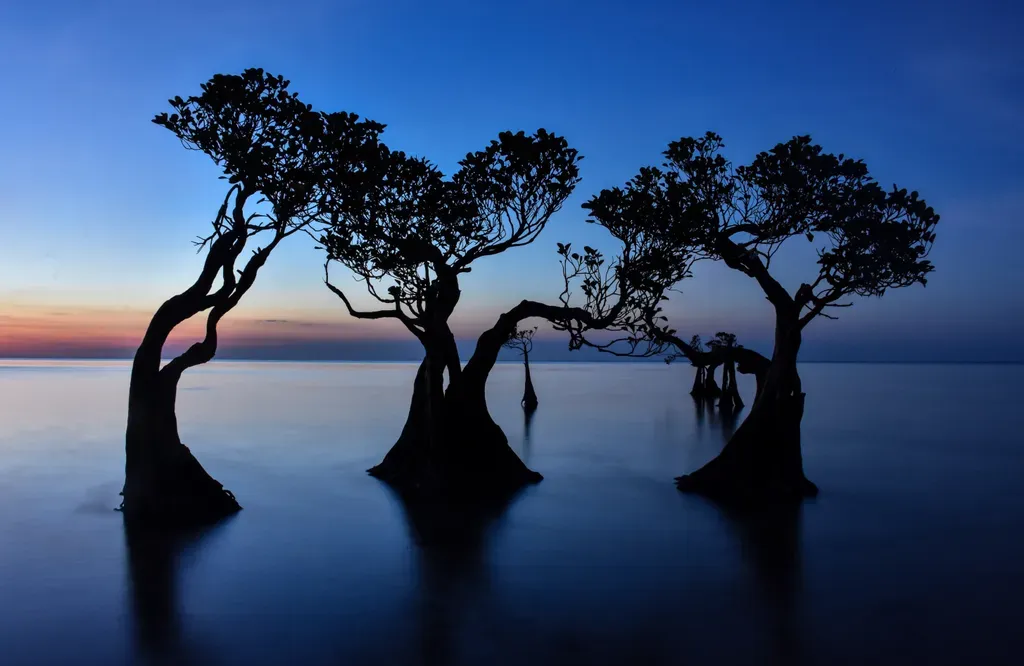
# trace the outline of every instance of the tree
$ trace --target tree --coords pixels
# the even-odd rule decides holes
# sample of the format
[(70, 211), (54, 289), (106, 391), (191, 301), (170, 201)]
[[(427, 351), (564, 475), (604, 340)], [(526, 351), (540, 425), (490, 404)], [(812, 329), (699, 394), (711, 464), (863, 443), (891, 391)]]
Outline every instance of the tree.
[[(705, 388), (708, 383), (708, 369), (731, 363), (740, 373), (753, 375), (756, 380), (756, 390), (755, 397), (760, 394), (771, 361), (759, 353), (735, 343), (735, 334), (719, 333), (715, 336), (732, 336), (732, 345), (714, 344), (714, 340), (706, 344), (706, 348), (699, 335), (694, 335), (689, 342), (682, 341), (674, 332), (663, 327), (651, 327), (651, 333), (658, 345), (656, 349), (660, 353), (666, 353), (665, 360), (669, 364), (681, 357), (686, 357), (696, 369), (694, 383), (690, 394), (695, 398), (701, 400), (713, 398), (714, 391), (708, 392)], [(736, 407), (743, 407), (742, 399)], [(712, 377), (709, 383), (715, 383)]]
[(523, 358), (525, 373), (525, 387), (521, 404), (526, 412), (532, 412), (537, 409), (539, 402), (531, 378), (529, 362), (529, 355), (533, 347), (533, 337), (538, 327), (527, 329), (516, 326), (503, 346), (510, 349), (517, 350)]
[(736, 364), (731, 352), (737, 347), (735, 334), (724, 332), (718, 332), (714, 338), (706, 344), (710, 350), (721, 350), (721, 354), (723, 369), (723, 379), (718, 407), (723, 411), (732, 412), (742, 408), (744, 404), (740, 396), (736, 382)]
[[(186, 148), (206, 153), (222, 170), (230, 186), (212, 224), (212, 233), (196, 242), (206, 256), (200, 275), (189, 288), (164, 302), (154, 314), (132, 362), (126, 434), (126, 473), (122, 506), (126, 520), (159, 523), (199, 523), (212, 521), (241, 509), (233, 495), (205, 471), (179, 437), (175, 409), (176, 388), (183, 371), (210, 361), (218, 350), (217, 324), (247, 293), (272, 251), (286, 238), (309, 224), (317, 209), (328, 153), (336, 160), (329, 166), (336, 176), (357, 163), (361, 149), (380, 132), (383, 126), (348, 114), (317, 114), (288, 89), (288, 80), (251, 68), (240, 75), (217, 75), (203, 85), (201, 95), (169, 100), (174, 112), (157, 114), (153, 122), (172, 131)], [(208, 312), (204, 339), (161, 367), (162, 347), (175, 327), (201, 312)], [(265, 240), (244, 262), (240, 257), (252, 239)]]
[[(600, 252), (587, 246), (581, 254), (560, 243), (565, 285), (558, 305), (524, 301), (501, 315), (495, 324), (478, 338), (474, 352), (464, 368), (448, 321), (460, 300), (459, 282), (476, 261), (532, 243), (577, 184), (579, 155), (563, 138), (542, 129), (533, 134), (503, 132), (483, 150), (468, 154), (450, 180), (425, 160), (379, 146), (374, 161), (359, 180), (346, 180), (330, 194), (321, 239), (327, 254), (325, 282), (354, 318), (399, 320), (422, 344), (425, 356), (418, 369), (405, 428), (385, 459), (368, 472), (404, 492), (443, 492), (475, 496), (510, 493), (543, 477), (526, 467), (508, 445), (507, 438), (488, 413), (484, 386), (501, 349), (525, 319), (542, 318), (569, 332), (573, 341), (590, 328), (644, 328), (641, 310), (661, 298), (648, 288), (640, 258), (655, 266), (666, 266), (664, 261), (653, 262), (645, 255), (661, 247), (632, 223), (607, 227), (623, 245), (622, 255), (608, 266)], [(345, 266), (383, 308), (369, 311), (356, 309), (345, 292), (330, 281), (329, 268), (333, 262)], [(570, 284), (578, 283), (587, 300), (581, 307), (570, 306)]]
[[(924, 283), (933, 266), (927, 259), (939, 217), (917, 194), (895, 186), (887, 192), (869, 175), (865, 162), (825, 152), (806, 136), (796, 137), (756, 156), (749, 166), (733, 167), (721, 153), (724, 144), (718, 135), (709, 133), (700, 138), (684, 138), (669, 145), (662, 168), (645, 167), (623, 188), (606, 189), (583, 205), (597, 221), (616, 220), (628, 213), (663, 228), (698, 259), (718, 260), (756, 281), (775, 310), (775, 341), (770, 365), (749, 415), (719, 456), (696, 472), (677, 478), (679, 489), (729, 499), (794, 498), (817, 494), (817, 488), (804, 476), (799, 438), (805, 398), (796, 365), (804, 328), (818, 317), (834, 318), (833, 309), (850, 306), (849, 296), (883, 296), (887, 290)], [(817, 275), (790, 294), (770, 272), (772, 258), (786, 241), (802, 237), (817, 245)]]
[[(693, 335), (689, 344), (683, 344), (677, 348), (680, 355), (686, 355), (690, 358), (691, 364), (695, 369), (695, 376), (693, 385), (690, 394), (696, 399), (702, 399), (704, 394), (703, 390), (706, 379), (706, 373), (707, 363), (700, 357), (702, 345), (701, 339), (699, 335)], [(665, 357), (666, 364), (670, 364), (677, 358), (677, 354), (671, 354)]]

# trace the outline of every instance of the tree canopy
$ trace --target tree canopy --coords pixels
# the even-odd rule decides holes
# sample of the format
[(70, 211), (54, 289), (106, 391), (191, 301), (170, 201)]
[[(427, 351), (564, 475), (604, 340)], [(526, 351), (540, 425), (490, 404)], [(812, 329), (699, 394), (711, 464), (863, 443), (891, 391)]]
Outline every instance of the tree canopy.
[[(315, 219), (325, 195), (324, 186), (329, 175), (335, 183), (351, 176), (367, 145), (374, 143), (383, 126), (347, 113), (326, 114), (316, 112), (289, 89), (289, 81), (258, 69), (249, 69), (238, 75), (216, 75), (201, 86), (202, 93), (184, 99), (179, 96), (168, 101), (174, 112), (158, 114), (152, 121), (172, 131), (186, 148), (206, 153), (221, 169), (231, 185), (212, 224), (212, 232), (198, 241), (199, 248), (208, 250), (202, 273), (190, 289), (164, 303), (154, 320), (162, 324), (154, 331), (161, 344), (172, 327), (196, 313), (212, 308), (207, 320), (207, 336), (168, 365), (169, 376), (211, 359), (216, 351), (216, 324), (248, 291), (269, 254), (283, 239), (304, 228)], [(268, 240), (237, 270), (236, 263), (249, 239), (266, 234)], [(219, 288), (212, 290), (218, 274), (222, 280)]]
[(522, 355), (526, 356), (533, 350), (533, 339), (538, 327), (528, 328), (523, 328), (517, 325), (510, 334), (507, 341), (502, 345), (506, 348), (518, 351)]
[(391, 150), (380, 141), (360, 178), (331, 181), (321, 237), (328, 259), (349, 269), (386, 309), (368, 312), (355, 311), (346, 295), (327, 280), (328, 285), (344, 301), (351, 315), (362, 318), (397, 318), (420, 339), (438, 316), (440, 281), (448, 283), (447, 299), (458, 299), (453, 280), (460, 274), (470, 272), (473, 261), (533, 242), (579, 181), (577, 151), (569, 147), (565, 139), (542, 129), (533, 134), (503, 132), (483, 150), (468, 154), (449, 180), (429, 161)]
[[(583, 205), (593, 219), (603, 224), (620, 224), (639, 217), (673, 237), (678, 246), (687, 248), (694, 259), (717, 259), (755, 279), (774, 305), (798, 314), (800, 328), (818, 316), (831, 316), (827, 309), (848, 306), (848, 296), (882, 296), (888, 289), (924, 283), (933, 268), (928, 258), (939, 216), (917, 194), (895, 186), (887, 192), (871, 177), (863, 161), (828, 153), (806, 136), (799, 136), (757, 155), (749, 165), (736, 167), (721, 154), (724, 145), (720, 135), (710, 132), (699, 138), (683, 138), (668, 145), (662, 167), (645, 167), (622, 188), (606, 189)], [(817, 245), (818, 275), (790, 295), (769, 273), (773, 257), (784, 242), (797, 236)]]

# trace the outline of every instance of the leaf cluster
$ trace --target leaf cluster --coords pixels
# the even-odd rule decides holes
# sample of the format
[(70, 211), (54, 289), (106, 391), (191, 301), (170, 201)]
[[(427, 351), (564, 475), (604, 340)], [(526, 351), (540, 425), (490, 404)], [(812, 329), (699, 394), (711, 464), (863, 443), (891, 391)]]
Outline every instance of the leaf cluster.
[(533, 350), (533, 339), (538, 327), (528, 328), (523, 328), (517, 325), (511, 332), (503, 347), (519, 351), (521, 355), (527, 355)]
[(319, 218), (321, 243), (327, 249), (328, 262), (338, 262), (363, 281), (371, 295), (415, 320), (427, 318), (439, 280), (455, 281), (459, 275), (470, 271), (473, 261), (532, 243), (578, 184), (579, 154), (561, 137), (540, 128), (533, 134), (503, 132), (483, 150), (467, 154), (450, 179), (428, 160), (391, 150), (379, 140), (355, 178), (348, 173), (327, 183), (328, 194)]
[(258, 215), (248, 220), (270, 220), (270, 226), (256, 226), (255, 231), (311, 222), (324, 193), (324, 185), (328, 177), (336, 178), (364, 156), (358, 154), (373, 142), (384, 126), (348, 113), (324, 114), (302, 102), (284, 78), (254, 67), (236, 75), (218, 74), (202, 85), (200, 94), (169, 99), (173, 111), (157, 114), (152, 122), (171, 130), (187, 148), (204, 152), (222, 169), (224, 176), (245, 199), (257, 193), (272, 206), (273, 215)]
[[(731, 267), (756, 278), (774, 303), (795, 303), (798, 312), (808, 308), (803, 324), (829, 307), (843, 307), (837, 301), (848, 295), (881, 296), (887, 289), (926, 283), (926, 276), (934, 269), (927, 257), (935, 238), (934, 230), (940, 216), (917, 194), (895, 186), (886, 191), (871, 177), (863, 161), (828, 153), (806, 136), (798, 136), (757, 155), (749, 165), (734, 167), (722, 154), (723, 140), (711, 131), (700, 138), (685, 137), (668, 145), (662, 167), (645, 167), (623, 187), (604, 190), (584, 204), (594, 222), (613, 227), (639, 223), (670, 237), (677, 254), (662, 254), (661, 260), (687, 262), (697, 259), (723, 260)], [(800, 237), (817, 245), (818, 275), (790, 298), (769, 274), (772, 258), (784, 241)]]

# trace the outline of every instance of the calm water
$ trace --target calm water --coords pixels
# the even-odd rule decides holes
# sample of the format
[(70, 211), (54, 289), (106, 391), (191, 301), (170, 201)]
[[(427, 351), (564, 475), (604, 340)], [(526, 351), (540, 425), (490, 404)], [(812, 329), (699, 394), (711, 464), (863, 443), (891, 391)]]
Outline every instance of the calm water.
[(395, 364), (216, 364), (186, 375), (178, 402), (182, 436), (210, 472), (234, 492), (246, 509), (228, 523), (184, 543), (127, 542), (117, 506), (121, 477), (128, 366), (120, 363), (0, 363), (0, 663), (9, 666), (36, 664), (758, 664), (1016, 664), (1024, 642), (1019, 623), (1024, 586), (1024, 448), (1020, 442), (1022, 366), (806, 365), (802, 370), (809, 403), (804, 425), (806, 471), (823, 492), (798, 513), (744, 521), (674, 489), (671, 477), (694, 469), (719, 451), (727, 424), (696, 412), (688, 395), (692, 369), (659, 364), (537, 365), (535, 380), (541, 403), (526, 437), (520, 409), (522, 366), (498, 366), (488, 390), (493, 413), (526, 463), (547, 477), (493, 517), (462, 518), (458, 541), (431, 537), (429, 517), (408, 514), (395, 496), (363, 471), (382, 457), (403, 427), (415, 366)]

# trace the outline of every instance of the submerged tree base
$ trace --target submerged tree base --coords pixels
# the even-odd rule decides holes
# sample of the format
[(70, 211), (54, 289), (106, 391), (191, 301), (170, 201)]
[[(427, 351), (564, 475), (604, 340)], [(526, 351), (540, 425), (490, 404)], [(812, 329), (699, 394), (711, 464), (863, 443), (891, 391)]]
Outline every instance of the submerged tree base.
[(540, 474), (529, 469), (509, 446), (506, 436), (487, 411), (482, 382), (473, 390), (450, 386), (446, 393), (441, 393), (439, 376), (430, 381), (430, 362), (424, 361), (418, 372), (409, 414), (401, 435), (381, 463), (367, 470), (369, 474), (387, 483), (397, 492), (406, 497), (433, 498), (455, 501), (469, 500), (478, 501), (507, 496), (543, 478)]
[(746, 506), (784, 502), (798, 502), (818, 495), (818, 487), (804, 476), (800, 448), (800, 424), (803, 413), (804, 395), (802, 394), (775, 406), (758, 409), (741, 425), (719, 455), (697, 471), (676, 478), (676, 487), (683, 492), (699, 494), (724, 504)]
[(158, 459), (146, 461), (145, 469), (129, 469), (122, 495), (124, 499), (120, 508), (127, 523), (174, 527), (210, 525), (238, 512), (242, 508), (230, 491), (208, 474), (184, 443), (159, 447)]
[(682, 492), (702, 495), (724, 504), (742, 506), (791, 502), (797, 502), (818, 496), (819, 490), (816, 485), (805, 477), (793, 480), (763, 474), (755, 478), (741, 473), (731, 473), (720, 468), (712, 471), (707, 466), (691, 474), (675, 477), (676, 487)]
[(389, 455), (382, 463), (367, 470), (368, 474), (383, 481), (405, 498), (431, 498), (450, 500), (484, 500), (505, 498), (527, 486), (543, 481), (542, 475), (526, 467), (509, 448), (510, 457), (492, 453), (484, 455), (470, 455), (458, 460), (437, 460), (406, 454), (405, 458)]
[(461, 423), (458, 432), (437, 438), (444, 443), (424, 441), (425, 431), (421, 429), (406, 430), (381, 463), (368, 470), (369, 474), (385, 482), (402, 495), (408, 497), (428, 497), (475, 500), (505, 497), (542, 480), (542, 475), (529, 469), (509, 446), (500, 428), (489, 436), (472, 436), (471, 423)]

